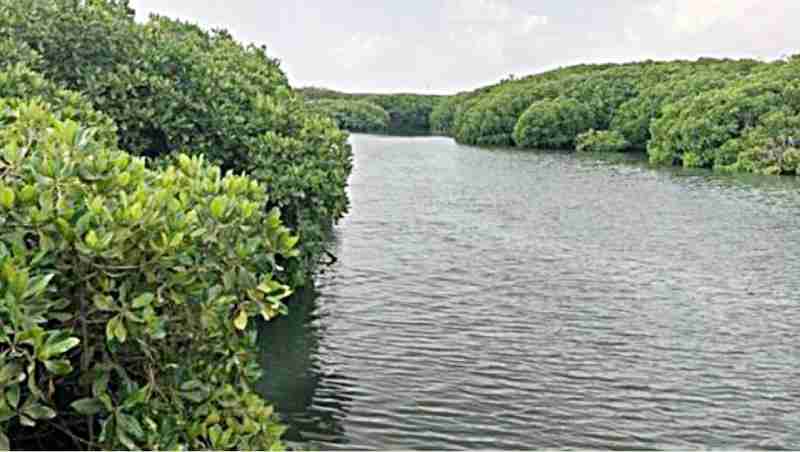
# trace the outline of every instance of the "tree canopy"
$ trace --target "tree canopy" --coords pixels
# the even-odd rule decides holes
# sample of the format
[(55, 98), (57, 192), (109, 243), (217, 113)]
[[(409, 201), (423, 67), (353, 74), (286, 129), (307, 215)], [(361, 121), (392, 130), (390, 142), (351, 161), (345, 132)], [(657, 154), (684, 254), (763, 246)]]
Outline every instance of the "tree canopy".
[[(519, 79), (507, 79), (497, 84), (448, 97), (438, 102), (431, 113), (431, 127), (433, 131), (453, 136), (457, 141), (468, 144), (516, 146), (526, 148), (559, 148), (574, 149), (581, 143), (583, 149), (645, 150), (654, 164), (678, 165), (773, 174), (797, 174), (796, 155), (798, 138), (797, 117), (800, 112), (797, 93), (800, 59), (796, 58), (772, 62), (702, 58), (695, 61), (644, 62), (623, 64), (581, 65), (563, 68)], [(579, 138), (591, 129), (594, 133)]]

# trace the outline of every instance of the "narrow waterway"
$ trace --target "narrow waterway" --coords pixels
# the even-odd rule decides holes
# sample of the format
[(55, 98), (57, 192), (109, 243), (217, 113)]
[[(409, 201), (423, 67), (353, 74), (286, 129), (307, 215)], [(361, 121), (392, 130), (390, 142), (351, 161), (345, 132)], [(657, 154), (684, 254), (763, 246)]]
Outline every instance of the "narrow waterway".
[(572, 154), (479, 149), (461, 146), (446, 138), (407, 138), (354, 135), (355, 170), (351, 180), (351, 213), (337, 226), (334, 247), (338, 262), (317, 278), (317, 289), (299, 294), (291, 303), (291, 315), (263, 328), (260, 337), (267, 376), (260, 390), (275, 403), (291, 427), (287, 438), (312, 448), (339, 449), (732, 448), (800, 448), (800, 182), (794, 178), (745, 177), (649, 168), (642, 162), (616, 162)]

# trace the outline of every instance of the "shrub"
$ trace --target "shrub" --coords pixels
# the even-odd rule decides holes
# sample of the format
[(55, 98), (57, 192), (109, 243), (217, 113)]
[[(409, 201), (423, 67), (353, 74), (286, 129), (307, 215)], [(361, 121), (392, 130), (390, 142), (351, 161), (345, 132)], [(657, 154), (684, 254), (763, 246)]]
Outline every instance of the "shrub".
[(430, 115), (439, 100), (439, 96), (412, 94), (386, 94), (384, 95), (366, 95), (363, 99), (383, 108), (390, 115), (390, 122), (389, 129), (394, 133), (429, 133), (431, 129), (430, 120)]
[(523, 113), (533, 104), (540, 101), (555, 99), (559, 97), (570, 98), (587, 105), (592, 105), (596, 111), (596, 120), (602, 120), (608, 105), (614, 103), (620, 90), (604, 86), (604, 81), (599, 78), (596, 82), (591, 77), (616, 66), (610, 65), (590, 65), (564, 68), (520, 79), (509, 78), (496, 85), (486, 87), (471, 93), (462, 94), (466, 100), (454, 112), (452, 134), (457, 141), (469, 144), (486, 145), (514, 145), (514, 129)]
[(741, 171), (745, 171), (763, 174), (779, 174), (800, 175), (800, 114), (784, 111), (775, 111), (767, 114), (759, 120), (760, 125), (747, 130), (742, 137), (727, 142), (720, 151), (730, 155), (728, 159), (737, 161), (729, 168)]
[(455, 125), (455, 136), (458, 141), (466, 144), (500, 146), (510, 146), (514, 144), (513, 134), (516, 123), (521, 114), (534, 102), (539, 98), (539, 93), (527, 93), (521, 96), (505, 93), (500, 93), (494, 96), (484, 98), (467, 109), (457, 118)]
[(462, 93), (458, 95), (445, 97), (437, 103), (430, 113), (429, 122), (432, 133), (449, 136), (453, 135), (456, 119), (460, 115), (463, 110), (465, 102), (470, 96), (469, 93)]
[[(43, 57), (45, 76), (87, 96), (96, 108), (114, 119), (119, 128), (119, 146), (132, 154), (160, 158), (182, 151), (203, 156), (226, 171), (247, 172), (266, 184), (270, 192), (270, 206), (280, 206), (289, 225), (297, 230), (302, 239), (303, 265), (292, 272), (308, 271), (323, 243), (319, 240), (332, 223), (346, 212), (348, 205), (345, 189), (351, 168), (351, 154), (345, 133), (338, 131), (331, 120), (313, 115), (291, 89), (277, 61), (267, 56), (264, 47), (241, 46), (225, 31), (205, 31), (196, 26), (155, 16), (144, 24), (137, 23), (126, 0), (103, 0), (84, 1), (66, 0), (0, 0), (0, 37), (15, 39), (37, 50)], [(313, 225), (304, 219), (317, 216), (322, 223)], [(303, 131), (309, 129), (324, 131), (315, 137)], [(279, 179), (285, 184), (280, 189), (272, 182)], [(260, 166), (265, 160), (273, 162), (274, 166)], [(306, 142), (296, 143), (301, 135)], [(288, 148), (274, 147), (290, 143)], [(302, 148), (301, 155), (293, 153)]]
[(615, 131), (597, 131), (593, 129), (581, 134), (577, 138), (576, 150), (588, 152), (619, 152), (627, 149), (630, 145), (620, 133)]
[(786, 108), (784, 93), (787, 86), (787, 81), (755, 77), (743, 80), (729, 87), (710, 91), (685, 99), (665, 107), (660, 118), (652, 123), (651, 130), (652, 138), (648, 145), (648, 152), (651, 162), (658, 164), (668, 164), (679, 163), (689, 167), (725, 167), (736, 163), (737, 157), (731, 153), (732, 147), (727, 142), (740, 138), (747, 130), (760, 126), (761, 118), (773, 111)]
[[(97, 138), (111, 132), (102, 124), (90, 129), (69, 118), (69, 106), (61, 109), (38, 101), (0, 103), (0, 351), (0, 447), (23, 446), (21, 437), (44, 438), (46, 446), (88, 449), (266, 449), (280, 446), (281, 426), (276, 423), (271, 409), (251, 388), (259, 372), (254, 355), (255, 331), (246, 331), (249, 317), (271, 318), (284, 310), (281, 300), (289, 294), (289, 287), (275, 280), (277, 256), (293, 257), (296, 239), (281, 223), (278, 210), (265, 211), (266, 188), (252, 179), (232, 174), (223, 177), (219, 168), (205, 163), (201, 157), (178, 156), (176, 163), (158, 171), (148, 170), (143, 159), (130, 156)], [(58, 443), (60, 436), (74, 443)]]
[(19, 105), (34, 99), (45, 101), (54, 107), (54, 112), (60, 119), (75, 121), (95, 128), (95, 134), (94, 139), (106, 145), (114, 145), (117, 141), (115, 124), (108, 116), (96, 111), (85, 98), (74, 92), (62, 88), (58, 85), (45, 79), (39, 74), (20, 64), (7, 66), (5, 70), (0, 71), (0, 97), (5, 107), (12, 109)]
[(387, 131), (390, 119), (389, 114), (381, 107), (372, 103), (364, 101), (335, 99), (324, 99), (316, 101), (312, 101), (310, 105), (311, 109), (323, 115), (330, 116), (336, 123), (339, 128), (353, 132), (374, 133), (382, 133)]
[(595, 119), (591, 109), (575, 100), (567, 98), (559, 98), (552, 100), (546, 100), (534, 103), (520, 118), (514, 131), (514, 139), (518, 147), (528, 148), (551, 149), (573, 149), (578, 135), (590, 129), (595, 126)]
[(40, 69), (42, 64), (41, 56), (26, 44), (15, 39), (5, 38), (0, 38), (0, 70), (9, 67), (17, 65), (22, 65), (34, 69)]
[(694, 69), (690, 63), (684, 63), (679, 68), (677, 74), (669, 74), (670, 79), (662, 82), (640, 88), (640, 94), (622, 104), (614, 112), (611, 124), (611, 129), (618, 131), (636, 148), (645, 150), (650, 139), (650, 129), (652, 122), (660, 118), (663, 107), (677, 102), (684, 98), (696, 96), (710, 90), (723, 88), (745, 72), (737, 72), (730, 68), (726, 72), (725, 65), (715, 65), (702, 71), (688, 74), (687, 71)]
[[(443, 96), (412, 94), (389, 94), (345, 93), (323, 88), (308, 87), (299, 90), (303, 97), (313, 105), (320, 101), (364, 102), (380, 107), (389, 115), (386, 131), (391, 133), (402, 134), (425, 134), (431, 131), (430, 117), (433, 110)], [(340, 109), (347, 104), (341, 103)]]

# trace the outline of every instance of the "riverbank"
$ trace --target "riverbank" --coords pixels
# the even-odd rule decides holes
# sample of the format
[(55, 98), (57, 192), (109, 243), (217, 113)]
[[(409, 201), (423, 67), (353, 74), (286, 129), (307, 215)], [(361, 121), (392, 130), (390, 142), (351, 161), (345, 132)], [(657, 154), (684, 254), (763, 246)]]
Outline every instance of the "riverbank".
[[(524, 149), (559, 149), (598, 152), (644, 150), (653, 164), (712, 169), (723, 172), (748, 172), (773, 175), (798, 175), (800, 167), (800, 57), (771, 62), (703, 58), (693, 61), (651, 61), (623, 64), (576, 65), (518, 79), (513, 77), (476, 90), (443, 97), (405, 96), (403, 100), (416, 107), (399, 111), (399, 118), (413, 110), (414, 124), (420, 127), (427, 125), (432, 133), (454, 137), (459, 143), (487, 146), (512, 146)], [(327, 114), (349, 117), (340, 125), (353, 131), (382, 133), (400, 130), (395, 123), (373, 118), (375, 112), (353, 112), (352, 103), (393, 99), (388, 95), (352, 95), (321, 89), (307, 89), (307, 99), (324, 99)], [(433, 106), (426, 121), (419, 116)], [(382, 124), (373, 128), (370, 123)]]

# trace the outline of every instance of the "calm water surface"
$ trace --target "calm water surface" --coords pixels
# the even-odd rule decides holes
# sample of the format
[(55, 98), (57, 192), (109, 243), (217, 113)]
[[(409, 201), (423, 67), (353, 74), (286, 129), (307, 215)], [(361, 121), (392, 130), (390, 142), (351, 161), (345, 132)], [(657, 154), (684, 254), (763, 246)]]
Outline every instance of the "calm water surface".
[(262, 330), (263, 363), (268, 375), (260, 390), (278, 405), (291, 427), (288, 438), (312, 448), (336, 449), (591, 448), (800, 448), (800, 204), (800, 184), (796, 179), (718, 176), (703, 172), (654, 170), (641, 163), (623, 163), (565, 154), (478, 149), (460, 146), (445, 138), (396, 138), (357, 135), (352, 138), (356, 162), (350, 189), (352, 209), (336, 230), (334, 249), (339, 261), (317, 278), (317, 287), (292, 300), (291, 315)]

